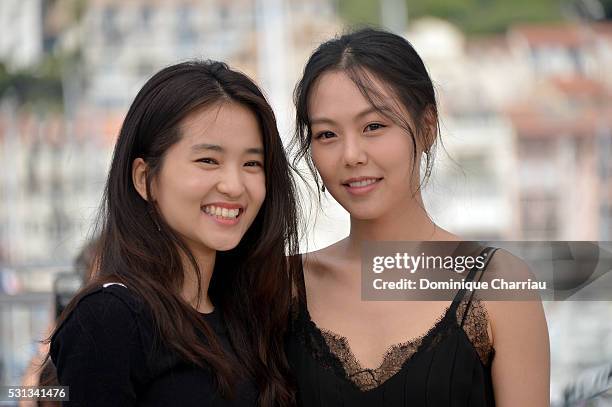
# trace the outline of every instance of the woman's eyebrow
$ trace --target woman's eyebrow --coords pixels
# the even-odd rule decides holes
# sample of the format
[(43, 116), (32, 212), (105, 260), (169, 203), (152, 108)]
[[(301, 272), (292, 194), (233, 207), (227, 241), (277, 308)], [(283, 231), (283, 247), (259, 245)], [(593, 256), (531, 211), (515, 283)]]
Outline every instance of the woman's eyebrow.
[(197, 152), (206, 151), (210, 150), (218, 152), (224, 152), (224, 150), (221, 146), (213, 144), (201, 143), (202, 144), (197, 144), (192, 146), (191, 149), (192, 151)]
[(372, 113), (379, 113), (379, 109), (376, 108), (372, 106), (371, 106), (368, 108), (363, 110), (354, 116), (357, 118), (361, 118), (368, 115)]
[[(213, 151), (222, 153), (226, 151), (222, 146), (214, 144), (202, 143), (191, 146), (191, 150), (194, 152)], [(264, 149), (260, 147), (251, 147), (244, 150), (246, 154), (253, 154), (264, 155)]]
[[(375, 113), (379, 113), (379, 109), (376, 108), (372, 106), (369, 107), (361, 111), (354, 116), (354, 118), (358, 119), (368, 115), (368, 114)], [(310, 123), (313, 124), (323, 123), (334, 124), (336, 123), (333, 119), (325, 117), (315, 117), (310, 120)]]
[(319, 117), (321, 118), (313, 118), (310, 120), (310, 124), (335, 124), (335, 121), (329, 118), (323, 117)]
[(253, 154), (264, 155), (264, 151), (263, 148), (258, 147), (254, 147), (252, 148), (248, 148), (244, 151), (249, 154)]

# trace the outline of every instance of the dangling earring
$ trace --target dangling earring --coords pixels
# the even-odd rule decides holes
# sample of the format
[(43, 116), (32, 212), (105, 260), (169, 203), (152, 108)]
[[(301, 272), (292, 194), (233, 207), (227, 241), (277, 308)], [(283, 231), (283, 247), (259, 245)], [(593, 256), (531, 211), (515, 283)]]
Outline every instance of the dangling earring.
[(321, 192), (325, 193), (326, 191), (325, 185), (323, 184), (321, 188)]

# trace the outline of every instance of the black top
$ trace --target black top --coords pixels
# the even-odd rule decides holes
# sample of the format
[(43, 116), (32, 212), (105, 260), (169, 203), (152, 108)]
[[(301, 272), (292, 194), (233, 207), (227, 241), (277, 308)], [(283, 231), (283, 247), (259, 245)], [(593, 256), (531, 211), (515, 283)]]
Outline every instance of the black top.
[[(56, 366), (60, 384), (69, 386), (70, 405), (83, 406), (256, 406), (257, 393), (254, 383), (248, 379), (236, 384), (233, 400), (223, 399), (218, 392), (211, 372), (184, 361), (157, 340), (150, 314), (144, 311), (143, 304), (129, 289), (116, 283), (96, 290), (82, 298), (52, 339), (50, 355)], [(213, 329), (227, 352), (233, 352), (220, 311), (216, 310), (210, 314), (201, 314)]]
[[(299, 405), (307, 407), (373, 406), (382, 407), (425, 406), (482, 407), (495, 405), (492, 386), (491, 365), (494, 354), (488, 335), (486, 310), (479, 300), (475, 298), (473, 292), (459, 291), (445, 312), (429, 331), (422, 336), (391, 347), (385, 355), (379, 369), (363, 369), (349, 348), (347, 339), (334, 333), (317, 327), (310, 317), (305, 298), (305, 288), (302, 281), (299, 306), (293, 319), (287, 350), (289, 362), (296, 377)], [(472, 269), (468, 274), (465, 281), (472, 281), (478, 273), (479, 280), (486, 265), (480, 270)], [(487, 248), (481, 254), (490, 259), (496, 249)]]

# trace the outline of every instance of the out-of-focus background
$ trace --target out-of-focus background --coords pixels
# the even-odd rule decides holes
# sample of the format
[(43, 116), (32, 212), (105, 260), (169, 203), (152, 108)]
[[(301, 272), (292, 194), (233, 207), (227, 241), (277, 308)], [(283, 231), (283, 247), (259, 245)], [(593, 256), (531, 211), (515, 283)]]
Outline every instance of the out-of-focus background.
[[(0, 384), (17, 384), (53, 316), (52, 286), (57, 273), (70, 271), (78, 249), (86, 243), (100, 198), (114, 142), (130, 102), (149, 76), (166, 65), (196, 57), (223, 60), (257, 80), (274, 106), (285, 141), (292, 135), (292, 90), (310, 53), (321, 42), (352, 27), (369, 24), (385, 27), (408, 38), (423, 58), (436, 85), (441, 109), (443, 149), (439, 150), (433, 176), (425, 190), (426, 204), (434, 219), (453, 232), (478, 240), (612, 240), (612, 0), (28, 0), (0, 0)], [(545, 303), (550, 328), (553, 363), (551, 395), (556, 404), (597, 390), (612, 363), (612, 305), (603, 302), (591, 303)], [(309, 250), (327, 245), (348, 234), (348, 215), (330, 198), (325, 198), (303, 246)], [(588, 405), (612, 405), (611, 397), (601, 396)]]

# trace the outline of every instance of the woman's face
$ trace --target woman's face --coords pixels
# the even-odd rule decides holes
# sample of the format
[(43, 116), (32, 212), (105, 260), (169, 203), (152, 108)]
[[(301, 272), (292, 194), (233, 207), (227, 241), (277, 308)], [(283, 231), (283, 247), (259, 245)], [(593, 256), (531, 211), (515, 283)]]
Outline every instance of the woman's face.
[(167, 150), (161, 170), (152, 183), (152, 194), (161, 215), (167, 223), (195, 253), (214, 250), (228, 250), (236, 247), (254, 220), (264, 200), (266, 193), (264, 167), (264, 150), (260, 128), (256, 117), (250, 110), (239, 104), (230, 102), (197, 110), (186, 117), (180, 125), (181, 139)]
[[(326, 187), (332, 195), (354, 218), (366, 220), (381, 217), (403, 209), (402, 203), (412, 198), (419, 179), (418, 167), (413, 169), (413, 147), (410, 134), (387, 117), (376, 111), (349, 77), (341, 71), (332, 71), (323, 74), (313, 86), (309, 96), (309, 113), (312, 137), (311, 152), (314, 163)], [(379, 81), (373, 80), (374, 84), (388, 106), (397, 110), (398, 104), (389, 92)]]

